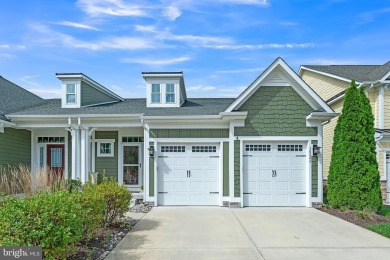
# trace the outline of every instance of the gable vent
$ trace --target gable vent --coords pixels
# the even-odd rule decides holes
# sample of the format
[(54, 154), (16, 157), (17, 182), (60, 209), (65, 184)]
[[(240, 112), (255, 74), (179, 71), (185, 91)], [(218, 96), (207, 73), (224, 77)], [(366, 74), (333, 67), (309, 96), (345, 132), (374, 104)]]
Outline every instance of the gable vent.
[(270, 86), (277, 85), (288, 85), (288, 82), (284, 79), (277, 73), (272, 73), (274, 74), (270, 75), (262, 85), (266, 86), (267, 85), (272, 85)]

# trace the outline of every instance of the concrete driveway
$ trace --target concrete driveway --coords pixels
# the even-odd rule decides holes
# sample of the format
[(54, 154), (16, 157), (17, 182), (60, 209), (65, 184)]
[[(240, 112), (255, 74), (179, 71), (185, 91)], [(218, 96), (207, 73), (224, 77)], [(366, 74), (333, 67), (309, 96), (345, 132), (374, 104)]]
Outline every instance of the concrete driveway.
[(158, 207), (152, 209), (118, 245), (109, 255), (106, 259), (176, 259), (180, 260), (193, 259), (311, 259), (390, 259), (390, 240), (374, 233), (317, 210), (308, 208), (249, 208), (233, 209), (214, 207)]

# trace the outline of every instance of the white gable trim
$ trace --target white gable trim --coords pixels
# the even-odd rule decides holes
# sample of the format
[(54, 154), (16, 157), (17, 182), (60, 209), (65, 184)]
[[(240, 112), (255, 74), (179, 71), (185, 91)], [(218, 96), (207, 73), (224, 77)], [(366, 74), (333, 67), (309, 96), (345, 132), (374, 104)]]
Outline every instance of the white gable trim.
[[(302, 76), (302, 70), (305, 70), (320, 74), (326, 76), (330, 77), (343, 81), (350, 83), (351, 83), (352, 80), (347, 78), (342, 77), (334, 75), (334, 74), (327, 73), (317, 70), (305, 67), (306, 66), (301, 66), (298, 72), (299, 75)], [(356, 83), (360, 84), (363, 82), (357, 81), (355, 80)]]
[(378, 81), (384, 82), (382, 81), (387, 81), (390, 76), (390, 71), (383, 76), (385, 77), (383, 77)]
[[(282, 58), (279, 57), (245, 90), (241, 93), (233, 103), (224, 111), (231, 112), (239, 107), (248, 100), (250, 96), (254, 93), (262, 86), (268, 86), (270, 85), (279, 86), (283, 85), (282, 79), (285, 81), (284, 85), (288, 85), (292, 87), (313, 109), (318, 110), (323, 110), (326, 112), (333, 113), (333, 110), (293, 71)], [(277, 77), (272, 73), (277, 73)], [(276, 78), (278, 78), (280, 82), (277, 82)]]

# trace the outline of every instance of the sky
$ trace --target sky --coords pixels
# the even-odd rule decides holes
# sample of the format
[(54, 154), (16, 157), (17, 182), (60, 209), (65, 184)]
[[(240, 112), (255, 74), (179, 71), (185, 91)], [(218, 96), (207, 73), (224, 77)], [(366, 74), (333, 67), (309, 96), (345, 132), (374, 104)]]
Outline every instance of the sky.
[(183, 71), (188, 97), (235, 97), (278, 57), (282, 57), (296, 72), (300, 65), (357, 64), (382, 64), (390, 60), (390, 0), (230, 0), (156, 0), (2, 0), (0, 11), (0, 75), (5, 78), (44, 98), (59, 98), (61, 85), (54, 73), (64, 73), (81, 72), (125, 98), (145, 97), (145, 82), (140, 72), (161, 71)]

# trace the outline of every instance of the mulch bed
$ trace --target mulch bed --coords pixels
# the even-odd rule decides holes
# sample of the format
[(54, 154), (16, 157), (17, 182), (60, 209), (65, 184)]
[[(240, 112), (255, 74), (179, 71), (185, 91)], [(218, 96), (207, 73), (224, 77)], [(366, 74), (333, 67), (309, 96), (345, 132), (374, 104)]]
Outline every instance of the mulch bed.
[(104, 259), (123, 238), (131, 229), (136, 223), (136, 221), (131, 219), (127, 219), (122, 222), (116, 225), (105, 228), (101, 228), (97, 233), (95, 237), (89, 240), (83, 242), (79, 245), (78, 250), (76, 254), (66, 259), (72, 260), (99, 259)]
[(331, 208), (325, 206), (323, 207), (318, 209), (331, 215), (335, 216), (344, 220), (365, 228), (371, 224), (390, 223), (390, 219), (386, 217), (379, 214), (365, 214), (358, 211), (351, 210), (341, 211), (337, 209)]

